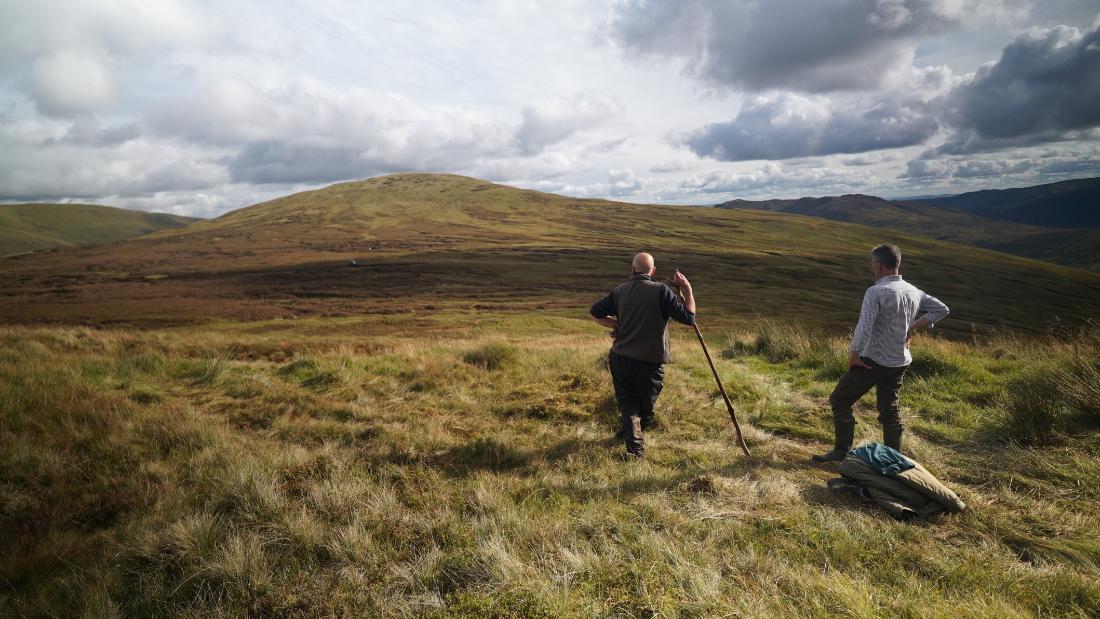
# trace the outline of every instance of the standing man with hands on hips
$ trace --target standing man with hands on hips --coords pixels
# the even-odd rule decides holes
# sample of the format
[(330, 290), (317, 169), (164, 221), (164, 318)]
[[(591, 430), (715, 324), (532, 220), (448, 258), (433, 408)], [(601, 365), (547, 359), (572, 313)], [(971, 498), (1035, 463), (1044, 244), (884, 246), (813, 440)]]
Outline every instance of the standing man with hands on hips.
[(901, 253), (899, 247), (884, 243), (871, 251), (871, 266), (877, 281), (865, 292), (859, 320), (854, 332), (848, 357), (848, 370), (840, 379), (829, 400), (833, 415), (835, 435), (834, 449), (826, 454), (812, 456), (814, 461), (831, 462), (843, 460), (853, 444), (855, 423), (852, 406), (874, 386), (876, 391), (878, 418), (883, 428), (883, 444), (901, 451), (904, 428), (899, 415), (899, 393), (904, 375), (912, 359), (909, 349), (909, 340), (915, 332), (932, 326), (948, 315), (949, 309), (945, 304), (903, 280), (899, 272)]

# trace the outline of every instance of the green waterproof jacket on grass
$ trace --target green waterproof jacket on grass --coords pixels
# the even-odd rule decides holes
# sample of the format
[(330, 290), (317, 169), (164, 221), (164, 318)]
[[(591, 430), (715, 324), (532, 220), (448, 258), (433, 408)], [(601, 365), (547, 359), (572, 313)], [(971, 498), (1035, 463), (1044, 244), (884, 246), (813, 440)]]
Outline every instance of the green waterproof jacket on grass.
[(965, 509), (965, 505), (956, 494), (916, 461), (903, 457), (911, 467), (898, 471), (895, 467), (887, 469), (893, 472), (882, 473), (878, 471), (884, 467), (874, 467), (853, 451), (839, 464), (839, 471), (843, 476), (863, 488), (878, 505), (896, 518), (905, 519), (916, 516), (925, 517), (944, 511), (959, 512)]

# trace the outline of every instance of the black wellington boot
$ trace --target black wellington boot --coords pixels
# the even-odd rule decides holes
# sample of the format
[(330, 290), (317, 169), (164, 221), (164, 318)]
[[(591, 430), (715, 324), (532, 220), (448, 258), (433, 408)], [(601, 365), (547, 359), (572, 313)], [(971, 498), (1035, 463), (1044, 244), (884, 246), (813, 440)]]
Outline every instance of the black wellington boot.
[(904, 425), (900, 424), (883, 424), (883, 443), (888, 447), (890, 447), (900, 452), (902, 449), (902, 442), (904, 431)]
[(836, 462), (844, 459), (852, 446), (854, 435), (855, 420), (842, 420), (834, 419), (835, 437), (835, 445), (833, 450), (825, 454), (812, 456), (813, 460), (819, 462)]

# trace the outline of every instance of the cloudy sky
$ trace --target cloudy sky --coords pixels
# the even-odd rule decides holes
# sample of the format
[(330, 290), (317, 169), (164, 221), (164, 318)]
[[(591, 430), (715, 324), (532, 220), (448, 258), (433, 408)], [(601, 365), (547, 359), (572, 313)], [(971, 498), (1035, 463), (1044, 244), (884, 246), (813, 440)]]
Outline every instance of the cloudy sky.
[(1100, 10), (1095, 0), (713, 0), (613, 1), (574, 0), (396, 1), (0, 0), (0, 201), (81, 201), (206, 216), (306, 188), (397, 171), (446, 171), (572, 195), (642, 202), (712, 203), (732, 198), (790, 197), (860, 192), (896, 197), (1026, 185), (1100, 174)]

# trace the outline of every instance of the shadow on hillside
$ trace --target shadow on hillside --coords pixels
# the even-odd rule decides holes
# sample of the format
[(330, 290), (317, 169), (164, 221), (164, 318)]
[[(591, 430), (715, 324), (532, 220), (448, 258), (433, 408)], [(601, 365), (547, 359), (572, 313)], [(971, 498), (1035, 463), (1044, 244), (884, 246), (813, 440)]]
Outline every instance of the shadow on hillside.
[(828, 508), (832, 510), (849, 512), (877, 516), (884, 520), (892, 520), (886, 513), (879, 509), (866, 506), (859, 501), (855, 496), (842, 494), (835, 492), (822, 483), (808, 485), (800, 489), (800, 496), (808, 505)]
[(522, 474), (532, 472), (543, 464), (554, 464), (564, 462), (574, 455), (594, 452), (607, 448), (612, 441), (608, 439), (586, 439), (571, 438), (556, 442), (543, 449), (527, 450), (518, 449), (493, 438), (480, 438), (470, 442), (455, 446), (425, 458), (420, 463), (430, 466), (451, 477), (464, 477), (481, 472)]

